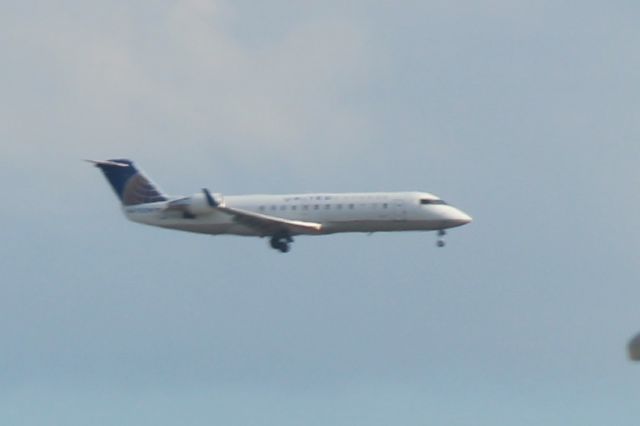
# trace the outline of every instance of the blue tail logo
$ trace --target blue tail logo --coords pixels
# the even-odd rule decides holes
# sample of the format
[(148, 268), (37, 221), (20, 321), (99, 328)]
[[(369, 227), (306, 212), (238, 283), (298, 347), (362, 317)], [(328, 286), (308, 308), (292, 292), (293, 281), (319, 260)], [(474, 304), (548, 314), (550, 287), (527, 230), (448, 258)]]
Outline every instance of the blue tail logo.
[(146, 176), (135, 167), (132, 161), (124, 159), (113, 159), (115, 160), (99, 161), (88, 160), (102, 171), (123, 205), (127, 206), (164, 201), (169, 200)]

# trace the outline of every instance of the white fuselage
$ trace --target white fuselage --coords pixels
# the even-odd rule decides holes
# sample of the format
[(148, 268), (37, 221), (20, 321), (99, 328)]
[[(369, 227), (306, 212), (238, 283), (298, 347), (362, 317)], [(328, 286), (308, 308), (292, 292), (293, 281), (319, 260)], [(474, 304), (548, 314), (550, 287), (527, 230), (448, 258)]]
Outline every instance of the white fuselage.
[[(432, 194), (421, 192), (379, 192), (375, 193), (327, 193), (307, 194), (226, 196), (223, 201), (227, 206), (260, 214), (296, 221), (312, 222), (322, 224), (321, 231), (313, 234), (328, 234), (343, 232), (380, 232), (384, 231), (439, 230), (463, 225), (470, 222), (471, 218), (460, 210), (443, 202)], [(186, 215), (179, 211), (165, 209), (170, 201), (150, 203), (123, 207), (125, 215), (132, 221), (167, 228), (207, 234), (228, 234), (252, 236), (266, 236), (254, 227), (234, 221), (233, 217), (220, 211), (213, 210), (194, 215)], [(195, 194), (191, 198), (195, 200), (203, 194)], [(311, 232), (300, 231), (295, 234), (312, 234)]]

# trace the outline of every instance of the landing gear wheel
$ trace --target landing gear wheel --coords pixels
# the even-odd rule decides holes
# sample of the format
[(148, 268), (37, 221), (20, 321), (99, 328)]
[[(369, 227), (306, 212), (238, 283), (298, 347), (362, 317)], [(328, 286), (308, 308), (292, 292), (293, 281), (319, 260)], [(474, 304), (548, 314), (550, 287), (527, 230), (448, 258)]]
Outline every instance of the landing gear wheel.
[(290, 251), (290, 243), (293, 242), (293, 238), (287, 234), (275, 234), (270, 240), (270, 246), (275, 249), (283, 253), (286, 253)]
[(445, 241), (441, 240), (438, 240), (436, 244), (437, 244), (437, 247), (444, 247), (446, 245)]
[(437, 247), (444, 247), (446, 244), (443, 238), (446, 234), (446, 231), (442, 229), (440, 230), (438, 230), (438, 236), (439, 238), (436, 243)]
[(289, 252), (290, 248), (290, 245), (287, 243), (282, 243), (280, 247), (278, 248), (280, 252), (285, 253)]

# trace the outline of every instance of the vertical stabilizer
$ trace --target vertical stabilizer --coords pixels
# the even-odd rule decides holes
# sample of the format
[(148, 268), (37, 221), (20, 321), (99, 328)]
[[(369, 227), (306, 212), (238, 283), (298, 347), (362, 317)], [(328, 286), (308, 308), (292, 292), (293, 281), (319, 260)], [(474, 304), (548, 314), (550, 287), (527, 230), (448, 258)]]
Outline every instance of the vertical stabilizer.
[(115, 160), (100, 161), (86, 160), (92, 163), (102, 171), (123, 205), (128, 206), (169, 200), (167, 196), (141, 172), (135, 167), (132, 161), (124, 159), (113, 159)]

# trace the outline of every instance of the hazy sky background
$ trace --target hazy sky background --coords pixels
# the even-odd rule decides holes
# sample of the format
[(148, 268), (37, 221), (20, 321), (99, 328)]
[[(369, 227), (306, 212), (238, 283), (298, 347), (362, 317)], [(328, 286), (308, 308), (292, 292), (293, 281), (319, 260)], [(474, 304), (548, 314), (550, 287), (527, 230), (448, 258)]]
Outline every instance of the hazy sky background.
[[(294, 1), (8, 1), (0, 2), (0, 137), (4, 207), (0, 251), (0, 418), (11, 425), (379, 425), (402, 424), (491, 425), (636, 425), (640, 416), (640, 366), (627, 361), (624, 345), (640, 329), (639, 232), (640, 189), (640, 5), (634, 1)], [(204, 236), (150, 228), (126, 222), (102, 175), (80, 159), (132, 158), (169, 194), (193, 193), (204, 187), (227, 194), (312, 191), (421, 190), (435, 193), (471, 214), (476, 221), (450, 233), (446, 249), (437, 249), (433, 232), (298, 238), (290, 254), (280, 255), (260, 239)]]

